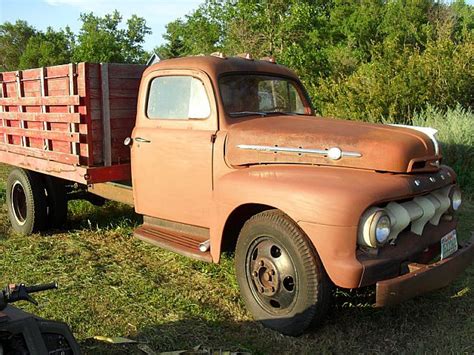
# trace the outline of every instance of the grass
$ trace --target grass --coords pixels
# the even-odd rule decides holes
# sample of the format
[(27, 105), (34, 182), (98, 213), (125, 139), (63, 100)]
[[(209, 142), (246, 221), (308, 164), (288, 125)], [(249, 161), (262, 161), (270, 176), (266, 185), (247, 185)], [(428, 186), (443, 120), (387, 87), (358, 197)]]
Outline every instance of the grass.
[[(17, 305), (42, 317), (68, 322), (85, 353), (130, 353), (143, 354), (139, 348), (145, 344), (156, 352), (187, 349), (200, 345), (207, 348), (258, 353), (447, 353), (474, 353), (474, 312), (474, 266), (470, 267), (462, 276), (447, 288), (407, 302), (391, 309), (374, 309), (370, 305), (372, 295), (370, 289), (363, 292), (336, 291), (335, 305), (323, 325), (297, 338), (287, 337), (264, 328), (252, 321), (240, 298), (233, 270), (233, 259), (227, 255), (220, 266), (191, 260), (146, 244), (132, 237), (132, 229), (140, 221), (131, 208), (115, 203), (109, 203), (100, 209), (85, 202), (70, 202), (70, 217), (67, 229), (29, 237), (16, 235), (10, 231), (4, 203), (0, 210), (0, 252), (2, 256), (0, 283), (23, 282), (30, 284), (57, 281), (61, 289), (38, 294), (39, 308), (25, 303)], [(474, 228), (474, 201), (467, 201), (461, 211), (460, 237), (465, 240)], [(142, 345), (111, 345), (90, 339), (96, 335), (126, 337), (138, 340)], [(4, 198), (4, 185), (5, 169), (0, 171), (0, 198)]]

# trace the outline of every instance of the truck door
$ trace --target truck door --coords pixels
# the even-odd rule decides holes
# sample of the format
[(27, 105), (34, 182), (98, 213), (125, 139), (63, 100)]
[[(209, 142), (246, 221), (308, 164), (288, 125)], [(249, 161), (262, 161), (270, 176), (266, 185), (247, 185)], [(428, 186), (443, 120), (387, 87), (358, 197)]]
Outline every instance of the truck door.
[(142, 80), (136, 125), (132, 134), (133, 143), (131, 151), (133, 188), (135, 208), (138, 213), (148, 216), (209, 228), (212, 194), (212, 181), (213, 137), (218, 127), (217, 109), (211, 83), (207, 75), (199, 71), (179, 70), (159, 70), (148, 74)]

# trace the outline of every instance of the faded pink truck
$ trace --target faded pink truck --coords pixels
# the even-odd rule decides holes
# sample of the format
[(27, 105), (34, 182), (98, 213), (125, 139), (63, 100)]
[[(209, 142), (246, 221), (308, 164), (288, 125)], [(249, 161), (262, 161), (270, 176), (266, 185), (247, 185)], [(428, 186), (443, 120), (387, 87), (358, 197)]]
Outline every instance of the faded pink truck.
[(456, 237), (457, 212), (461, 204), (461, 195), (454, 171), (441, 163), (443, 154), (431, 129), (374, 124), (316, 117), (305, 87), (291, 70), (273, 61), (215, 55), (166, 60), (151, 66), (81, 63), (0, 74), (1, 89), (0, 108), (0, 161), (15, 166), (7, 181), (7, 205), (13, 229), (25, 235), (59, 225), (66, 219), (68, 199), (86, 198), (95, 203), (101, 197), (133, 205), (144, 221), (134, 232), (138, 238), (196, 259), (217, 263), (224, 251), (235, 252), (236, 274), (244, 301), (256, 320), (283, 333), (296, 335), (324, 317), (330, 303), (332, 287), (353, 288), (376, 285), (376, 306), (391, 305), (446, 285), (467, 268), (474, 258), (474, 241), (460, 245)]

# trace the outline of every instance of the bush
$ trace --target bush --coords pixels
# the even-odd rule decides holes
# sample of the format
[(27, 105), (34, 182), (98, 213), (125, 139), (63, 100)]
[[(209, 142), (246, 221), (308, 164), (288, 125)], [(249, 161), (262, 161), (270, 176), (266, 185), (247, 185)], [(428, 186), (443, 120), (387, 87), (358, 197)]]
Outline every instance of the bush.
[(437, 136), (441, 143), (443, 156), (443, 163), (452, 167), (456, 172), (458, 176), (458, 180), (465, 194), (474, 194), (474, 111), (464, 109), (459, 105), (453, 109), (441, 110), (430, 106), (423, 111), (414, 115), (413, 120), (413, 125), (432, 127), (438, 129), (439, 131)]
[(361, 64), (354, 73), (320, 80), (319, 86), (309, 89), (322, 115), (328, 115), (374, 122), (385, 120), (400, 123), (409, 123), (414, 111), (422, 111), (431, 104), (443, 109), (454, 106), (458, 103), (467, 108), (472, 107), (474, 87), (474, 44), (470, 42), (456, 44), (448, 40), (442, 39), (428, 43), (424, 51), (414, 48), (406, 47), (400, 52), (386, 42), (383, 47), (374, 46), (373, 58), (371, 62)]

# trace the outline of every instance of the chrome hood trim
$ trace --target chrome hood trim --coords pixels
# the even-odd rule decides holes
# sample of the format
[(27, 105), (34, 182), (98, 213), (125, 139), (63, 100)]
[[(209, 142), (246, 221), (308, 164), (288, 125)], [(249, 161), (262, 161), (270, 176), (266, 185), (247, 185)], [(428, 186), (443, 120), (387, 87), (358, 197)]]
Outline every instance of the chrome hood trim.
[(236, 146), (240, 149), (260, 151), (269, 152), (283, 152), (299, 154), (311, 154), (322, 155), (334, 160), (338, 160), (342, 157), (354, 157), (358, 158), (362, 157), (362, 154), (358, 152), (348, 151), (343, 151), (337, 147), (333, 147), (325, 149), (310, 149), (300, 148), (284, 147), (274, 146), (254, 145), (240, 144)]

